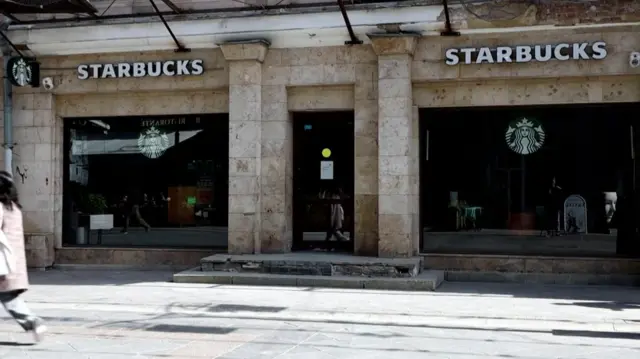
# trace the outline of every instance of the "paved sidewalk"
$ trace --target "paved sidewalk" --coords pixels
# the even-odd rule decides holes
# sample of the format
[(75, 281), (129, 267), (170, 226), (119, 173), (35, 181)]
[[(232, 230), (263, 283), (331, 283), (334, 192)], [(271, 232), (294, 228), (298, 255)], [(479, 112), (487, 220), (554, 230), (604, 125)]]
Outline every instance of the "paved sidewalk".
[(79, 359), (118, 359), (122, 358), (157, 359), (217, 358), (222, 359), (327, 359), (332, 358), (379, 359), (451, 359), (508, 358), (512, 359), (587, 358), (600, 359), (640, 358), (640, 288), (535, 286), (471, 283), (445, 283), (436, 293), (397, 292), (304, 288), (224, 286), (168, 283), (171, 273), (150, 272), (74, 271), (32, 272), (32, 290), (25, 295), (32, 308), (49, 322), (50, 334), (44, 344), (29, 346), (31, 338), (6, 316), (0, 323), (0, 359)]

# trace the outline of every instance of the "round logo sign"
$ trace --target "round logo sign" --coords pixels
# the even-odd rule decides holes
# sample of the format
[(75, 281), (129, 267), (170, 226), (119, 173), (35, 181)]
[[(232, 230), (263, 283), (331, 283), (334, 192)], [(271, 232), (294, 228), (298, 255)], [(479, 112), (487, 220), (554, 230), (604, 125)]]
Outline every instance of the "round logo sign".
[(33, 77), (33, 70), (30, 63), (28, 63), (21, 57), (14, 57), (9, 60), (8, 65), (8, 71), (7, 75), (9, 76), (10, 82), (17, 86), (23, 87), (28, 85), (32, 83)]
[(140, 134), (138, 141), (138, 146), (141, 153), (146, 156), (150, 158), (155, 159), (161, 156), (166, 150), (169, 146), (169, 140), (167, 135), (161, 132), (153, 126), (148, 129)]
[(524, 155), (532, 154), (541, 148), (544, 144), (546, 135), (542, 126), (538, 121), (524, 118), (513, 121), (509, 124), (505, 134), (505, 139), (507, 144), (510, 149), (519, 154)]

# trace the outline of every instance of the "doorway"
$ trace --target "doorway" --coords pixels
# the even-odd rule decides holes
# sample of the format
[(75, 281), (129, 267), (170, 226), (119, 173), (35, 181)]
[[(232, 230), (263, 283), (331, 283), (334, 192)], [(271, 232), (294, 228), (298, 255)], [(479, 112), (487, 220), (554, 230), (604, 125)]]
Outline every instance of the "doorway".
[(299, 112), (293, 114), (293, 168), (293, 250), (311, 250), (318, 251), (353, 252), (354, 244), (354, 114), (351, 110), (339, 112)]

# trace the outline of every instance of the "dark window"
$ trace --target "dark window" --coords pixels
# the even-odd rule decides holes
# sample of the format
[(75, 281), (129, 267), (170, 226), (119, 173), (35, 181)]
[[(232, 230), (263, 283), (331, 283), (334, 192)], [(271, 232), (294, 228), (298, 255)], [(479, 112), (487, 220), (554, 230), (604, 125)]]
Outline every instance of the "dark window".
[(637, 236), (638, 215), (633, 208), (626, 205), (637, 200), (634, 160), (632, 154), (638, 141), (633, 135), (640, 125), (633, 115), (640, 109), (638, 105), (617, 104), (604, 106), (565, 106), (423, 110), (421, 125), (421, 213), (423, 229), (423, 250), (429, 252), (560, 255), (607, 255), (622, 254), (619, 246), (626, 236)]
[[(64, 238), (66, 244), (97, 244), (117, 246), (190, 247), (223, 247), (227, 245), (228, 181), (228, 115), (178, 115), (117, 118), (74, 118), (65, 120), (65, 129)], [(113, 215), (113, 228), (96, 231), (98, 220), (110, 217), (96, 217), (97, 214)], [(94, 222), (91, 226), (92, 214)]]

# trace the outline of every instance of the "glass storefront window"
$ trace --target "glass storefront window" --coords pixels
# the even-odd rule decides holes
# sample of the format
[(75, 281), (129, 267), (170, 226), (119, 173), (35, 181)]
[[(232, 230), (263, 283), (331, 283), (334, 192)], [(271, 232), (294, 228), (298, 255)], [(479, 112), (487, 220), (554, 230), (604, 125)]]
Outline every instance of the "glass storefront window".
[(192, 247), (227, 247), (228, 171), (228, 119), (226, 115), (191, 115), (187, 116), (163, 116), (116, 118), (74, 118), (65, 120), (64, 227), (64, 240), (67, 245), (84, 244), (114, 246)]
[(423, 228), (422, 251), (460, 253), (601, 256), (620, 254), (620, 242), (637, 235), (638, 218), (633, 205), (637, 200), (634, 154), (639, 138), (633, 134), (640, 126), (633, 117), (640, 107), (636, 105), (613, 104), (605, 106), (574, 106), (448, 109), (430, 109), (421, 112), (421, 213)]

